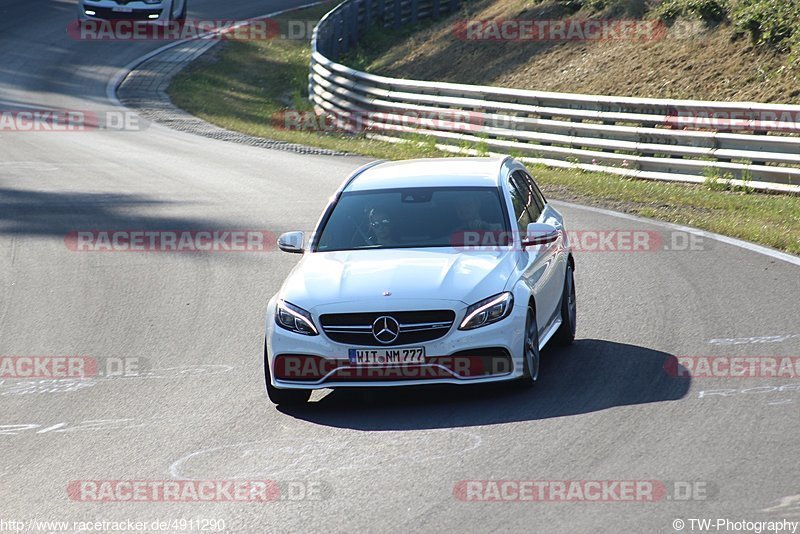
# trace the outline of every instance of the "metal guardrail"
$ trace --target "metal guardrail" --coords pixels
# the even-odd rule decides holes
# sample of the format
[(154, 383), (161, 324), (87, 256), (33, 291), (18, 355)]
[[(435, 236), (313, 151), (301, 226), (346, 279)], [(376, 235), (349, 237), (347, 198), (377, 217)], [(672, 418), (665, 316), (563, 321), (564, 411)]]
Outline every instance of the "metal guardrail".
[(800, 193), (800, 106), (770, 104), (656, 99), (561, 93), (390, 78), (358, 71), (336, 62), (370, 29), (395, 28), (425, 19), (445, 17), (458, 9), (458, 0), (347, 0), (322, 17), (313, 33), (308, 95), (318, 113), (329, 114), (376, 137), (394, 141), (406, 134), (418, 134), (430, 137), (442, 148), (469, 153), (488, 152), (510, 153), (529, 161), (548, 165), (601, 171), (640, 178), (701, 183), (709, 176), (731, 178), (730, 183), (766, 190)]

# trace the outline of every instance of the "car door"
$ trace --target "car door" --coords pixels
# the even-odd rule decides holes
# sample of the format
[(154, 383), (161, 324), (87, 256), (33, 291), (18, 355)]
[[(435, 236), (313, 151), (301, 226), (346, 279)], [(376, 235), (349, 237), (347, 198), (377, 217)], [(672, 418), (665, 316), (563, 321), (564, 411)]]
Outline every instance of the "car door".
[[(543, 336), (560, 311), (561, 288), (563, 280), (559, 279), (559, 253), (562, 237), (549, 244), (528, 247), (519, 251), (519, 262), (524, 264), (523, 277), (533, 293), (537, 308), (536, 313), (540, 336)], [(529, 185), (523, 171), (517, 170), (509, 176), (508, 185), (517, 226), (521, 236), (525, 235), (528, 223), (545, 221), (540, 220), (546, 216), (543, 198), (539, 199)]]
[(562, 215), (549, 204), (531, 175), (526, 171), (522, 169), (521, 173), (532, 193), (534, 201), (539, 207), (541, 211), (538, 222), (549, 224), (556, 228), (559, 231), (560, 239), (554, 243), (555, 247), (556, 262), (554, 271), (553, 286), (553, 290), (557, 295), (558, 305), (558, 312), (560, 312), (560, 302), (563, 295), (566, 272), (569, 261), (568, 255), (569, 255), (567, 234), (565, 229)]

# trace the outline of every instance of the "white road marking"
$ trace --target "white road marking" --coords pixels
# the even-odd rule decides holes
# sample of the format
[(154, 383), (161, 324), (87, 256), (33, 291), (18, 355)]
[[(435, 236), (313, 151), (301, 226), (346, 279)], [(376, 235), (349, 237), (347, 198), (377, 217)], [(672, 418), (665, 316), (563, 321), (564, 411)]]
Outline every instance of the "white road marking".
[(794, 495), (782, 497), (777, 505), (761, 510), (762, 512), (769, 513), (777, 513), (780, 517), (791, 518), (800, 518), (800, 495)]
[[(702, 390), (698, 392), (698, 399), (717, 398), (723, 397), (727, 398), (734, 397), (749, 396), (755, 394), (766, 394), (800, 392), (800, 383), (797, 384), (787, 384), (779, 386), (756, 386), (743, 389), (734, 389), (730, 388), (710, 390)], [(772, 401), (775, 403), (786, 403), (793, 402), (793, 400), (782, 400), (780, 401)]]
[(7, 161), (3, 162), (0, 162), (0, 166), (3, 170), (8, 169), (17, 169), (29, 171), (46, 172), (55, 172), (61, 169), (57, 166), (52, 164), (41, 162), (11, 161)]
[[(169, 468), (172, 478), (184, 480), (199, 480), (211, 476), (229, 479), (290, 477), (294, 476), (307, 477), (327, 473), (334, 476), (344, 476), (342, 472), (388, 469), (386, 464), (365, 462), (372, 452), (375, 443), (367, 433), (348, 433), (330, 438), (310, 440), (287, 431), (273, 439), (220, 446), (194, 452), (175, 461)], [(436, 429), (415, 432), (397, 431), (380, 433), (389, 439), (380, 443), (383, 453), (388, 447), (398, 453), (387, 455), (399, 464), (417, 464), (422, 468), (431, 462), (463, 455), (480, 447), (483, 439), (478, 435), (470, 432), (449, 429), (443, 430)], [(219, 453), (223, 454), (212, 462), (216, 468), (228, 469), (228, 473), (204, 474), (197, 479), (185, 473), (187, 464), (204, 456), (212, 456)], [(458, 447), (432, 445), (428, 438), (434, 439), (439, 436), (451, 441), (455, 434), (464, 439)], [(329, 452), (337, 451), (333, 463), (329, 458)], [(226, 461), (224, 454), (230, 451)], [(419, 444), (425, 442), (425, 446), (421, 448)]]
[(65, 422), (52, 424), (40, 430), (43, 425), (37, 423), (0, 425), (0, 435), (17, 435), (22, 432), (30, 431), (38, 429), (36, 434), (41, 434), (51, 432), (63, 433), (64, 432), (87, 431), (114, 430), (120, 429), (139, 428), (146, 425), (146, 422), (134, 424), (128, 423), (136, 423), (136, 420), (131, 418), (124, 418), (122, 419), (106, 419), (86, 420), (76, 424)]
[(24, 380), (0, 380), (0, 396), (41, 394), (54, 393), (64, 393), (78, 391), (93, 387), (102, 381), (118, 380), (166, 379), (213, 376), (231, 371), (234, 367), (230, 365), (220, 364), (210, 364), (194, 366), (184, 366), (146, 370), (136, 375), (120, 375), (100, 376), (96, 378), (82, 379), (69, 378), (59, 379)]
[(722, 345), (760, 344), (761, 343), (780, 343), (792, 339), (800, 339), (800, 334), (787, 334), (785, 335), (755, 336), (756, 337), (728, 338), (712, 339), (708, 341), (709, 344)]
[(52, 393), (62, 393), (78, 391), (95, 386), (97, 382), (93, 380), (83, 380), (67, 378), (65, 379), (52, 379), (13, 381), (0, 381), (0, 395), (4, 396), (17, 395), (34, 395)]
[(598, 213), (609, 216), (663, 227), (676, 231), (681, 231), (705, 238), (712, 239), (795, 265), (800, 267), (800, 257), (789, 254), (766, 247), (738, 239), (698, 229), (657, 220), (595, 207), (560, 201), (551, 201), (554, 205)]

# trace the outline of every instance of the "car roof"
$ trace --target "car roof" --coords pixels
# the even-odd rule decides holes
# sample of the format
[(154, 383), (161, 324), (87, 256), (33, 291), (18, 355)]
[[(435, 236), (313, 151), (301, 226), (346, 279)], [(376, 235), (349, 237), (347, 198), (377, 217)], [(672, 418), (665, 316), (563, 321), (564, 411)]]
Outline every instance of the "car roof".
[(451, 186), (474, 187), (498, 187), (502, 166), (507, 157), (475, 157), (473, 158), (438, 158), (406, 160), (380, 163), (367, 168), (352, 178), (345, 188), (346, 192), (418, 187), (444, 187)]

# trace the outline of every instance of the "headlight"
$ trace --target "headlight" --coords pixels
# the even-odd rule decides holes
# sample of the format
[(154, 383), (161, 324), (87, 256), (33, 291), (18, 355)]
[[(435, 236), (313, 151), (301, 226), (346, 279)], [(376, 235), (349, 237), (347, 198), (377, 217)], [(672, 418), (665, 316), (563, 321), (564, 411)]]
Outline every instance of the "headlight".
[(277, 325), (281, 327), (296, 333), (311, 336), (319, 335), (310, 313), (303, 309), (280, 299), (277, 304), (275, 318)]
[(459, 327), (460, 330), (468, 330), (488, 325), (500, 321), (509, 315), (513, 307), (513, 296), (511, 292), (506, 292), (487, 298), (472, 305), (467, 308), (466, 316)]

